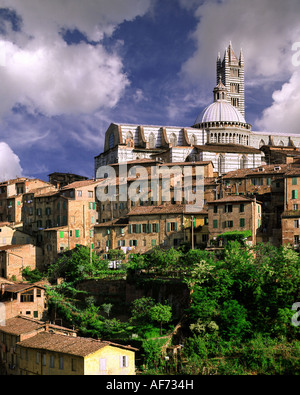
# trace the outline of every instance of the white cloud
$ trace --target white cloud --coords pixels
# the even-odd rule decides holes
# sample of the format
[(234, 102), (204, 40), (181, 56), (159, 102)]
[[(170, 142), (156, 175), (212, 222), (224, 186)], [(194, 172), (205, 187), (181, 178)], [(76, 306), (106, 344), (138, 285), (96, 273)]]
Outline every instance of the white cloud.
[[(223, 59), (225, 49), (231, 40), (237, 57), (242, 47), (245, 58), (245, 79), (246, 87), (253, 87), (262, 89), (276, 83), (278, 88), (278, 82), (282, 84), (282, 89), (274, 93), (274, 102), (270, 109), (266, 109), (261, 120), (256, 124), (269, 130), (298, 131), (299, 118), (295, 108), (299, 99), (298, 92), (300, 87), (298, 75), (293, 64), (293, 55), (292, 46), (294, 42), (299, 42), (300, 34), (300, 26), (299, 22), (300, 6), (299, 0), (287, 0), (283, 2), (279, 0), (227, 0), (222, 2), (215, 0), (208, 1), (194, 0), (180, 0), (180, 4), (190, 10), (194, 6), (194, 12), (199, 21), (197, 27), (191, 36), (196, 44), (196, 50), (192, 57), (183, 65), (181, 75), (188, 83), (200, 85), (199, 94), (204, 100), (206, 93), (211, 91), (216, 81), (215, 67), (214, 67), (219, 50)], [(247, 90), (246, 92), (246, 105), (247, 103)]]
[(1, 44), (6, 46), (6, 65), (0, 69), (0, 77), (4, 84), (4, 88), (0, 93), (1, 110), (2, 114), (10, 110), (15, 103), (25, 105), (33, 111), (37, 110), (47, 115), (53, 115), (75, 113), (87, 113), (95, 111), (99, 107), (112, 107), (116, 104), (129, 82), (122, 70), (122, 60), (115, 54), (108, 54), (100, 44), (96, 46), (81, 44), (68, 46), (62, 41), (58, 41), (55, 46), (39, 47), (35, 45), (28, 45), (24, 48), (20, 48), (13, 44), (8, 42)]
[(6, 143), (2, 142), (0, 142), (0, 180), (1, 182), (9, 179), (20, 177), (22, 174), (22, 169), (20, 165), (20, 161), (18, 157)]
[[(29, 111), (42, 113), (49, 116), (64, 114), (72, 114), (91, 113), (100, 107), (111, 108), (117, 104), (129, 82), (123, 70), (122, 60), (116, 50), (109, 52), (103, 46), (100, 41), (104, 34), (111, 34), (115, 27), (124, 20), (130, 20), (146, 12), (150, 4), (150, 0), (86, 0), (65, 0), (62, 5), (61, 0), (26, 0), (26, 2), (19, 0), (5, 0), (4, 4), (17, 12), (22, 20), (21, 31), (17, 32), (11, 30), (0, 37), (1, 62), (0, 66), (0, 78), (3, 82), (0, 93), (0, 116), (12, 109), (14, 105), (19, 104), (25, 105)], [(98, 41), (94, 46), (85, 42), (75, 45), (67, 45), (60, 34), (63, 29), (76, 29), (85, 34), (89, 39)]]
[(300, 133), (300, 115), (299, 111), (300, 93), (300, 71), (296, 70), (293, 74), (290, 80), (282, 86), (281, 90), (278, 90), (273, 93), (273, 104), (263, 112), (262, 117), (255, 122), (255, 125), (262, 130), (268, 130), (273, 132), (296, 133)]
[[(292, 55), (291, 46), (294, 41), (299, 41), (300, 31), (299, 19), (300, 5), (299, 0), (288, 0), (284, 2), (277, 0), (238, 0), (229, 0), (225, 2), (209, 1), (198, 7), (194, 14), (199, 18), (199, 24), (191, 36), (197, 44), (197, 50), (192, 58), (187, 61), (183, 68), (183, 72), (193, 78), (198, 76), (203, 79), (203, 76), (211, 75), (212, 67), (216, 60), (217, 52), (220, 51), (222, 57), (230, 39), (238, 56), (241, 46), (244, 50), (247, 72), (247, 77), (263, 76), (268, 77), (282, 73), (286, 77), (292, 68)], [(181, 5), (185, 4), (186, 0), (181, 0)]]

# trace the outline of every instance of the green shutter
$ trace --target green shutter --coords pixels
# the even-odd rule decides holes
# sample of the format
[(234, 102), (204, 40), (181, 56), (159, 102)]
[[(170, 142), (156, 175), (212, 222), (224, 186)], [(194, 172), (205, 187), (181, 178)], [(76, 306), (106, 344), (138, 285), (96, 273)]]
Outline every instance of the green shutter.
[(128, 230), (129, 228), (129, 232), (127, 233), (132, 234), (132, 225), (129, 225)]
[(60, 231), (60, 238), (64, 238), (64, 232), (62, 231)]
[(96, 204), (97, 203), (93, 202), (93, 210), (97, 209), (96, 208)]
[(91, 202), (89, 202), (89, 209), (91, 209)]
[[(177, 231), (178, 227), (178, 225), (176, 221), (175, 223), (175, 227), (174, 225), (175, 231)], [(195, 223), (194, 222), (194, 224), (195, 224)]]
[(78, 231), (80, 230), (75, 230), (75, 237), (79, 237), (80, 232)]
[(297, 185), (297, 179), (298, 178), (294, 177), (292, 179), (292, 185)]
[(149, 233), (152, 233), (152, 224), (150, 224), (148, 225)]
[(213, 228), (218, 228), (218, 220), (213, 220)]
[(171, 223), (169, 221), (167, 224), (167, 232), (170, 232), (171, 227)]
[(245, 225), (245, 218), (241, 218), (240, 221), (240, 227), (244, 227)]
[(298, 193), (298, 191), (297, 190), (293, 190), (292, 193), (292, 199), (297, 199)]
[(157, 223), (157, 233), (159, 233), (159, 223)]
[(130, 246), (133, 246), (133, 240), (130, 240)]

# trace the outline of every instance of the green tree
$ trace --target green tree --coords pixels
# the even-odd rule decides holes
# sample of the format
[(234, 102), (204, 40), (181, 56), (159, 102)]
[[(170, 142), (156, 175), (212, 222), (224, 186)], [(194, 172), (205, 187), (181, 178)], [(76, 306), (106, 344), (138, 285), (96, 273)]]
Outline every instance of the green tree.
[(160, 324), (160, 335), (162, 335), (162, 325), (167, 323), (171, 321), (172, 317), (172, 310), (171, 306), (167, 305), (163, 305), (159, 303), (156, 304), (150, 308), (149, 313), (149, 317), (152, 321), (157, 322)]

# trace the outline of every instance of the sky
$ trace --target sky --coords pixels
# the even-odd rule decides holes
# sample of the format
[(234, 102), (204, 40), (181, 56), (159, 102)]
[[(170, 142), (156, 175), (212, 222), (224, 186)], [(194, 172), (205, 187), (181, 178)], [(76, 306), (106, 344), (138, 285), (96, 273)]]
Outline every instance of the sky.
[(0, 181), (21, 176), (38, 178), (48, 181), (48, 175), (53, 172), (69, 172), (93, 178), (94, 174), (94, 157), (103, 152), (104, 136), (111, 122), (143, 125), (176, 126), (192, 126), (199, 113), (213, 101), (213, 89), (216, 84), (216, 60), (219, 51), (222, 57), (230, 40), (237, 55), (243, 49), (245, 60), (245, 87), (246, 121), (252, 125), (252, 130), (273, 133), (300, 133), (300, 0), (294, 0), (143, 0), (0, 0)]

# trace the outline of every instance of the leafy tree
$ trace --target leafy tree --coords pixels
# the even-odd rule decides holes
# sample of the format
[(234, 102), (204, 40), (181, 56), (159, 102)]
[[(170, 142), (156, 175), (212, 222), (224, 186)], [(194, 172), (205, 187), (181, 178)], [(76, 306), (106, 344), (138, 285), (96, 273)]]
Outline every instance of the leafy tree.
[(165, 323), (171, 322), (170, 321), (172, 317), (172, 310), (171, 306), (167, 305), (163, 305), (159, 303), (158, 303), (156, 304), (150, 308), (149, 313), (149, 317), (152, 321), (161, 323), (160, 324), (160, 335), (162, 335), (162, 325)]
[(51, 265), (48, 272), (48, 276), (52, 281), (62, 276), (67, 282), (72, 282), (95, 276), (102, 270), (108, 269), (108, 261), (102, 260), (94, 253), (90, 254), (90, 249), (86, 247), (81, 247), (73, 251), (69, 251), (60, 257), (55, 264)]

